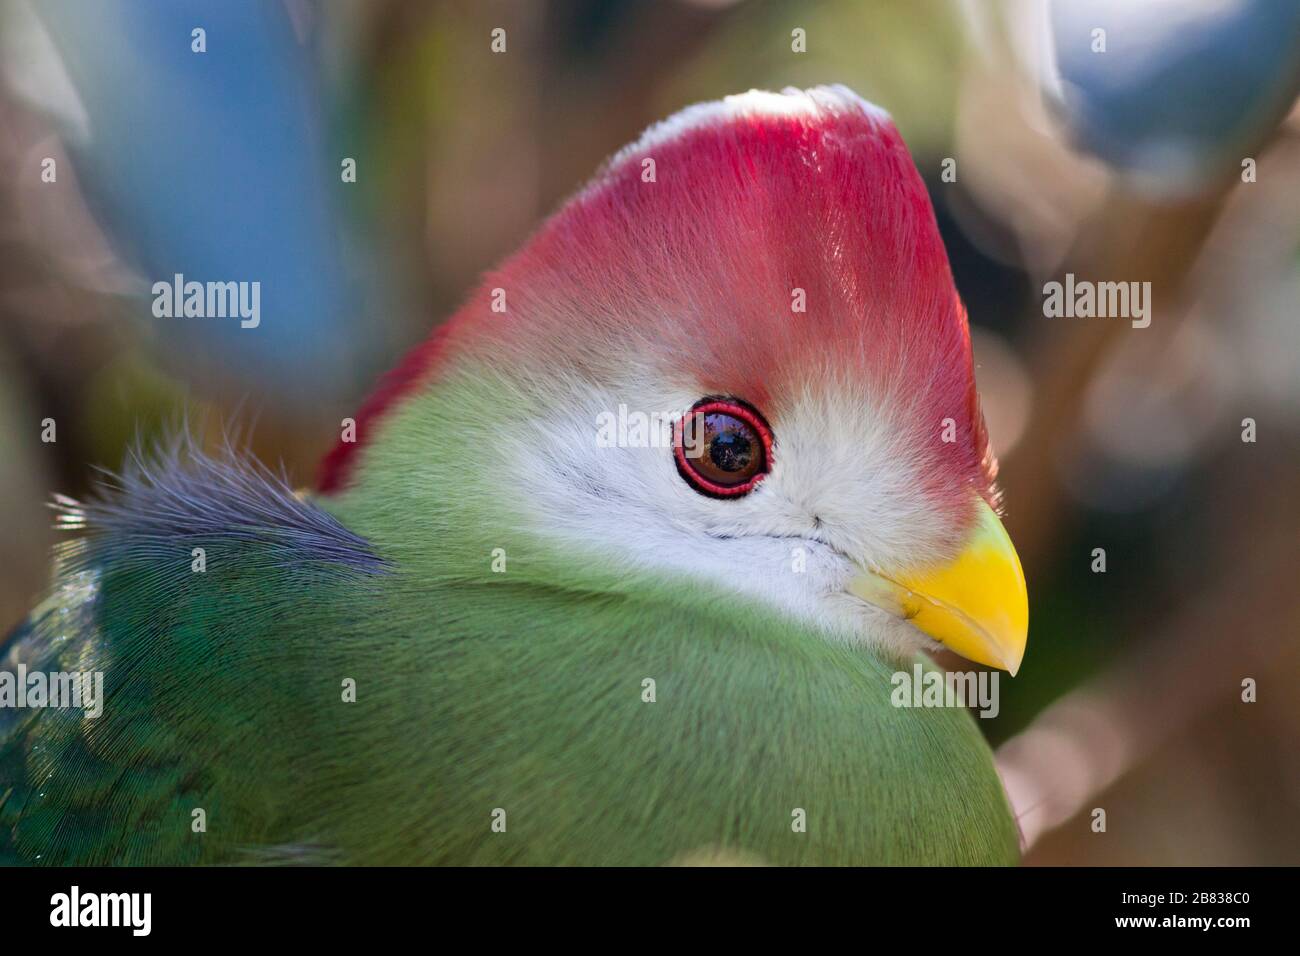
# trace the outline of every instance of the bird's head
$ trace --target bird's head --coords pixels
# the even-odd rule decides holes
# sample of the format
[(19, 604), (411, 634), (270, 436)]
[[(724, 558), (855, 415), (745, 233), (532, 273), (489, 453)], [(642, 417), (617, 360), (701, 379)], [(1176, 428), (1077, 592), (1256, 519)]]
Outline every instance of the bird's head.
[(509, 536), (508, 571), (576, 581), (532, 554), (561, 553), (605, 582), (655, 579), (706, 583), (753, 604), (800, 618), (825, 635), (904, 654), (935, 640), (967, 658), (1016, 672), (1028, 630), (1026, 592), (1019, 561), (995, 511), (994, 467), (977, 398), (967, 324), (924, 186), (890, 117), (842, 87), (773, 93), (754, 92), (686, 109), (623, 149), (517, 253), (487, 278), (461, 311), (387, 378), (358, 417), (356, 442), (343, 442), (325, 461), (320, 490), (346, 498), (362, 495), (426, 548), (452, 551), (486, 572), (497, 536)]

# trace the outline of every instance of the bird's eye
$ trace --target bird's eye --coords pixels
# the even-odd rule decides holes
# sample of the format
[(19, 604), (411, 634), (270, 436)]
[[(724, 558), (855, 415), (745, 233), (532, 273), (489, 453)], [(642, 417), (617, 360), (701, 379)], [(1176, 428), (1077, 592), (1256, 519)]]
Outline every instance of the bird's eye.
[(723, 498), (739, 497), (751, 491), (771, 468), (772, 434), (765, 421), (749, 406), (732, 399), (704, 399), (696, 404), (678, 423), (674, 435), (674, 454), (679, 472), (693, 488), (703, 494)]

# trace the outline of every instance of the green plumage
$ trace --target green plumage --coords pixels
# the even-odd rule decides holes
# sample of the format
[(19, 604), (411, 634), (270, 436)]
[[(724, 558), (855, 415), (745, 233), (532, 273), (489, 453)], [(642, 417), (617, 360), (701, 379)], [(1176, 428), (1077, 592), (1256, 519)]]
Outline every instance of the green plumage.
[[(326, 507), (292, 501), (270, 476), (202, 459), (137, 478), (105, 522), (92, 505), (88, 543), (66, 560), (56, 592), (11, 639), (2, 665), (104, 671), (108, 700), (95, 721), (71, 711), (0, 711), (0, 859), (17, 862), (64, 863), (262, 862), (659, 864), (696, 859), (809, 864), (1012, 863), (1017, 857), (1017, 832), (986, 746), (969, 714), (959, 709), (897, 709), (890, 704), (890, 675), (903, 664), (833, 642), (753, 602), (698, 583), (630, 572), (601, 559), (599, 542), (576, 548), (540, 536), (508, 494), (509, 463), (492, 435), (503, 421), (527, 416), (506, 385), (482, 371), (451, 377), (401, 408), (367, 454), (353, 489)], [(159, 496), (171, 503), (166, 524), (131, 518), (129, 505), (157, 512)], [(206, 572), (191, 570), (194, 547), (206, 548)], [(191, 829), (196, 807), (206, 811), (206, 833)], [(343, 701), (344, 679), (356, 681), (356, 702)], [(507, 556), (504, 574), (491, 569), (496, 547)], [(806, 812), (806, 833), (791, 828), (795, 809)], [(492, 831), (496, 809), (505, 810), (506, 832)], [(655, 703), (642, 700), (646, 678), (655, 681)]]

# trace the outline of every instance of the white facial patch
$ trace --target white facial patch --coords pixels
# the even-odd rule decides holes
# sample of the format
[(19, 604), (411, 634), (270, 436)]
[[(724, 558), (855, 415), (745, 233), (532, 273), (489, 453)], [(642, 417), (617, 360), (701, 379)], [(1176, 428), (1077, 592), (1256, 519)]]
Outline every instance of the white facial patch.
[[(592, 559), (678, 576), (686, 587), (699, 580), (714, 583), (807, 622), (831, 638), (907, 653), (934, 644), (911, 626), (847, 593), (844, 586), (860, 565), (891, 572), (952, 556), (952, 531), (922, 492), (922, 463), (914, 451), (922, 443), (886, 412), (898, 404), (828, 377), (808, 385), (782, 410), (757, 409), (768, 418), (774, 438), (772, 470), (749, 495), (725, 501), (700, 494), (678, 472), (671, 448), (671, 421), (705, 396), (688, 384), (654, 387), (644, 382), (609, 390), (577, 382), (511, 448), (511, 473), (521, 475), (537, 533), (592, 554)], [(638, 412), (667, 431), (647, 434), (636, 418), (610, 446), (609, 422), (625, 423)]]

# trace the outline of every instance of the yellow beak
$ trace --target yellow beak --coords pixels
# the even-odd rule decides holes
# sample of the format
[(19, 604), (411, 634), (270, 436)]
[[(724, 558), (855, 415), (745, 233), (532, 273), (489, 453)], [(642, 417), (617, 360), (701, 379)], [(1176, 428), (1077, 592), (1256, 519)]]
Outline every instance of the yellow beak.
[(981, 499), (976, 526), (961, 553), (949, 564), (906, 575), (890, 575), (865, 569), (847, 585), (850, 593), (904, 619), (929, 636), (969, 660), (1003, 669), (1015, 675), (1023, 659), (1028, 629), (1028, 607), (1026, 585), (1020, 561), (1006, 531), (991, 507)]

